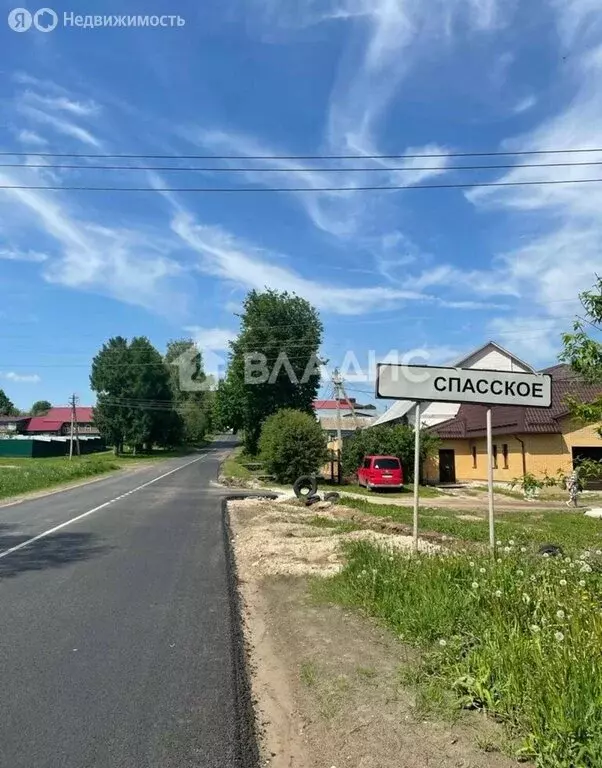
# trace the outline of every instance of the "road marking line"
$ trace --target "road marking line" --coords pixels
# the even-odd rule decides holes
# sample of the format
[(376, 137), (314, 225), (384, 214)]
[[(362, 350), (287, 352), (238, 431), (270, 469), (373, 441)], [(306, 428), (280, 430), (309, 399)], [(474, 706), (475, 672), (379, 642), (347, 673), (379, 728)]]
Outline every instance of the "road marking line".
[(0, 553), (0, 559), (1, 559), (32, 544), (39, 540), (52, 534), (73, 523), (85, 518), (96, 512), (101, 510), (122, 499), (126, 496), (141, 490), (189, 466), (205, 458), (210, 454), (204, 454), (185, 464), (175, 468), (129, 491), (75, 517), (7, 550)]

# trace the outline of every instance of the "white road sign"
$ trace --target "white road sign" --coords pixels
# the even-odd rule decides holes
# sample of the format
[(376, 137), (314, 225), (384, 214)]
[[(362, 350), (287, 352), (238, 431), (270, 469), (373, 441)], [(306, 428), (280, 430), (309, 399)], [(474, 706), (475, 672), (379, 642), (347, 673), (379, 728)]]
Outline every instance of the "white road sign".
[(551, 376), (546, 374), (534, 374), (485, 370), (420, 366), (383, 363), (377, 365), (376, 397), (381, 398), (420, 401), (461, 403), (466, 402), (487, 405), (508, 405), (538, 407), (551, 407)]

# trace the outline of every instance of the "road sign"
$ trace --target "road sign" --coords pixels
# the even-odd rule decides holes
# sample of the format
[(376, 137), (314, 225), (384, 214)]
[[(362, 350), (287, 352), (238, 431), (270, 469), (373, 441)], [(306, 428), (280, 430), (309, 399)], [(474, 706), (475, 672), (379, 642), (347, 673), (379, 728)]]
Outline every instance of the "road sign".
[(509, 405), (535, 407), (551, 407), (551, 376), (547, 374), (537, 374), (474, 369), (451, 368), (383, 363), (377, 365), (376, 397), (380, 398), (435, 402), (470, 403), (489, 405)]

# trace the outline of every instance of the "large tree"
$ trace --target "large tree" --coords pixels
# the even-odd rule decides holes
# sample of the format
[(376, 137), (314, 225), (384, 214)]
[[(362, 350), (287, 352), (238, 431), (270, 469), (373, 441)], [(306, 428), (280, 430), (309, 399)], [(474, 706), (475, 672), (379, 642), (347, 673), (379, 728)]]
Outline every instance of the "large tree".
[(266, 418), (283, 407), (313, 414), (313, 403), (318, 391), (320, 380), (318, 352), (322, 339), (322, 325), (317, 312), (309, 302), (293, 294), (271, 290), (260, 292), (252, 290), (244, 302), (239, 336), (231, 344), (230, 362), (225, 384), (217, 394), (227, 402), (225, 410), (230, 414), (230, 427), (243, 429), (245, 447), (249, 453), (256, 453), (261, 427)]
[(116, 453), (122, 450), (124, 443), (136, 450), (143, 448), (150, 449), (153, 445), (172, 446), (181, 442), (182, 424), (177, 412), (171, 389), (169, 372), (161, 355), (145, 337), (133, 338), (130, 344), (124, 337), (114, 337), (105, 344), (93, 360), (90, 380), (92, 390), (97, 393), (97, 401), (94, 411), (94, 420), (105, 440), (114, 447)]
[(30, 410), (31, 415), (34, 416), (42, 415), (48, 412), (52, 407), (51, 403), (46, 400), (40, 400), (33, 403)]
[(598, 424), (598, 432), (602, 438), (602, 341), (599, 336), (602, 331), (602, 278), (596, 276), (596, 282), (593, 288), (580, 294), (580, 298), (585, 315), (577, 318), (573, 325), (573, 332), (563, 334), (564, 349), (560, 356), (561, 360), (570, 364), (575, 371), (589, 383), (600, 384), (601, 394), (591, 402), (581, 402), (574, 399), (570, 401), (572, 412), (578, 418), (587, 423)]
[(0, 390), (0, 415), (7, 416), (15, 416), (19, 415), (19, 411), (1, 388)]
[(184, 438), (187, 443), (192, 444), (201, 442), (211, 427), (213, 395), (209, 388), (210, 382), (204, 371), (202, 354), (193, 340), (189, 339), (169, 341), (165, 358), (169, 373), (172, 395), (183, 423)]

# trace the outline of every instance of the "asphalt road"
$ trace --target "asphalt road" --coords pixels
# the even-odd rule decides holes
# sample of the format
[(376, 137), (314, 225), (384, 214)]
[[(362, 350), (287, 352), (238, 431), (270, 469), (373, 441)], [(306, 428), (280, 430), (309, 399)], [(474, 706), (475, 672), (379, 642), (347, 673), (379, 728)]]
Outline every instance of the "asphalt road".
[[(210, 486), (217, 474), (218, 460), (228, 443), (220, 442), (202, 456), (166, 461), (129, 474), (110, 477), (83, 487), (0, 508), (0, 767), (5, 768), (228, 768), (239, 766), (241, 746), (240, 702), (236, 685), (236, 654), (221, 506), (222, 491)], [(63, 526), (12, 552), (4, 553), (58, 527)]]

